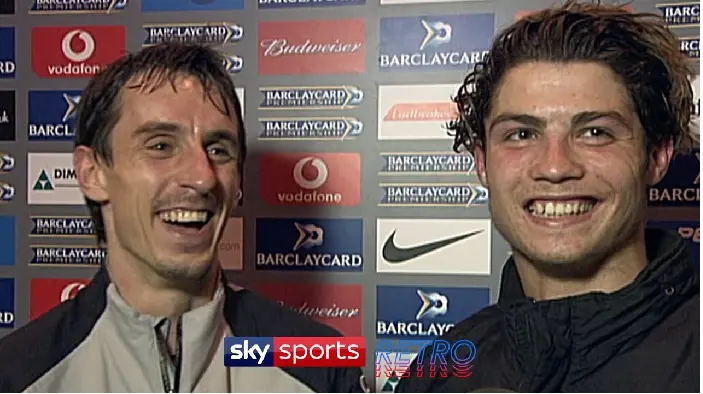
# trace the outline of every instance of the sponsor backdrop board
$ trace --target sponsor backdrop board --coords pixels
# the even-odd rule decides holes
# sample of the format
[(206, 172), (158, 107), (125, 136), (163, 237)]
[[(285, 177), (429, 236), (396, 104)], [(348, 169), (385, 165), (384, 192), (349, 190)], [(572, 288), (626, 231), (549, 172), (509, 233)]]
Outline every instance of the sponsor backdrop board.
[[(106, 252), (95, 246), (93, 229), (76, 178), (71, 156), (76, 107), (89, 77), (124, 53), (169, 40), (210, 43), (221, 50), (242, 103), (250, 154), (246, 167), (244, 203), (228, 222), (219, 251), (230, 279), (350, 335), (364, 335), (373, 350), (380, 339), (428, 341), (497, 298), (501, 266), (510, 253), (506, 242), (493, 228), (487, 206), (489, 195), (477, 180), (473, 157), (453, 153), (444, 125), (455, 113), (450, 101), (469, 68), (485, 53), (496, 30), (536, 9), (551, 5), (553, 0), (334, 0), (299, 2), (272, 0), (123, 0), (108, 2), (0, 1), (0, 337), (77, 294), (89, 281)], [(673, 229), (689, 242), (696, 257), (699, 250), (699, 152), (676, 158), (665, 180), (649, 190), (650, 226)], [(634, 0), (629, 8), (663, 14), (695, 68), (699, 60), (699, 6), (697, 2)], [(392, 391), (398, 377), (381, 375), (375, 382), (377, 391)], [(699, 78), (691, 81), (696, 97), (694, 131), (698, 135)], [(375, 352), (369, 349), (366, 373), (373, 381)], [(398, 354), (407, 363), (413, 354)], [(380, 361), (385, 367), (394, 356)]]

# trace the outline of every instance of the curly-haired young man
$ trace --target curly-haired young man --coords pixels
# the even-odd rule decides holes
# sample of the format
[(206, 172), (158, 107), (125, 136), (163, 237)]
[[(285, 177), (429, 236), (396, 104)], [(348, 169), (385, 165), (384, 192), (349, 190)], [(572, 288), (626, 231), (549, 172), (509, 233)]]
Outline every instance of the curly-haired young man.
[[(464, 338), (476, 344), (476, 355), (456, 353), (454, 360), (473, 358), (472, 366), (456, 366), (447, 354), (447, 378), (430, 371), (432, 348), (420, 353), (395, 392), (468, 392), (488, 387), (529, 392), (635, 392), (652, 391), (699, 392), (699, 275), (681, 238), (674, 233), (644, 229), (648, 187), (662, 180), (673, 157), (693, 148), (689, 128), (692, 105), (691, 73), (674, 37), (657, 15), (628, 12), (620, 7), (570, 2), (558, 7), (544, 10), (521, 19), (498, 34), (488, 55), (467, 77), (455, 100), (461, 117), (449, 126), (455, 133), (455, 151), (464, 148), (475, 155), (479, 180), (489, 189), (490, 209), (495, 226), (514, 251), (503, 269), (498, 303), (461, 322), (442, 338), (450, 343)], [(453, 372), (461, 368), (468, 377), (458, 378)]]

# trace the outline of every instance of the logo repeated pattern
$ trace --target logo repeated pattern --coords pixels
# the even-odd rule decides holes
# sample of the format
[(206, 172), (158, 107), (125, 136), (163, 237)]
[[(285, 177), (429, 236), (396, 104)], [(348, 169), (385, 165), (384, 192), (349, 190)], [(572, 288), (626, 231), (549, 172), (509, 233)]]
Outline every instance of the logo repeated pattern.
[[(76, 124), (75, 111), (88, 78), (127, 52), (169, 41), (203, 43), (221, 50), (225, 67), (236, 84), (252, 154), (246, 167), (244, 203), (227, 222), (217, 254), (225, 272), (236, 272), (236, 282), (300, 313), (335, 327), (345, 335), (364, 335), (372, 348), (378, 339), (399, 339), (421, 343), (435, 338), (496, 299), (501, 265), (510, 252), (507, 243), (494, 231), (487, 207), (489, 192), (479, 183), (473, 156), (451, 152), (452, 139), (445, 126), (458, 115), (452, 100), (465, 74), (485, 56), (500, 21), (517, 20), (544, 5), (533, 0), (393, 0), (102, 0), (80, 1), (0, 1), (0, 336), (78, 295), (107, 254), (94, 244), (95, 231), (78, 184), (71, 153)], [(699, 265), (699, 152), (675, 158), (665, 179), (649, 189), (650, 226), (675, 230), (689, 243), (694, 263)], [(652, 0), (636, 0), (627, 6), (631, 10), (658, 10), (679, 38), (681, 52), (698, 68), (700, 3), (696, 2), (656, 3)], [(691, 132), (699, 141), (700, 79), (690, 81), (695, 95)], [(30, 299), (19, 298), (14, 273), (29, 271), (31, 266)], [(399, 376), (376, 378), (376, 392), (393, 392)], [(397, 285), (409, 277), (420, 278), (422, 285)], [(367, 376), (371, 376), (375, 353), (369, 352)], [(54, 14), (65, 14), (64, 24), (49, 21)], [(17, 53), (26, 47), (29, 57)]]

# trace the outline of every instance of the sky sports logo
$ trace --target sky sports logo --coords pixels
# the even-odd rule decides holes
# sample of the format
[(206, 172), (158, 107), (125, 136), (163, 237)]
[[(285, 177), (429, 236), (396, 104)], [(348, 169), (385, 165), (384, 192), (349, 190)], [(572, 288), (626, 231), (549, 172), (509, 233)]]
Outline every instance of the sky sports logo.
[(280, 218), (257, 218), (256, 227), (256, 270), (331, 271), (359, 272), (363, 271), (363, 219)]
[(68, 90), (64, 91), (56, 90), (36, 90), (28, 92), (29, 119), (28, 126), (28, 141), (48, 141), (52, 140), (65, 141), (72, 141), (75, 134), (75, 118), (77, 107), (80, 101), (81, 95), (81, 91), (75, 90)]
[[(377, 310), (376, 333), (377, 338), (414, 339), (434, 339), (443, 335), (456, 324), (489, 305), (490, 299), (490, 290), (486, 288), (479, 288), (398, 286), (377, 286)], [(400, 304), (397, 300), (403, 300)]]
[(365, 366), (366, 352), (365, 338), (361, 337), (225, 337), (224, 342), (224, 367), (305, 367), (309, 368), (320, 367), (361, 367)]
[(361, 159), (359, 153), (263, 153), (260, 159), (260, 170), (261, 176), (260, 189), (263, 200), (272, 205), (340, 206), (358, 206), (361, 202)]
[(32, 68), (37, 75), (42, 78), (89, 78), (126, 53), (126, 30), (124, 26), (110, 25), (96, 25), (92, 26), (53, 26), (33, 27), (32, 32)]
[(494, 14), (467, 14), (463, 15), (414, 16), (410, 17), (391, 17), (381, 18), (380, 31), (380, 41), (379, 68), (383, 71), (391, 72), (406, 71), (464, 71), (481, 61), (490, 46), (494, 33)]
[(16, 70), (16, 42), (15, 27), (0, 27), (0, 79), (4, 79), (15, 78)]

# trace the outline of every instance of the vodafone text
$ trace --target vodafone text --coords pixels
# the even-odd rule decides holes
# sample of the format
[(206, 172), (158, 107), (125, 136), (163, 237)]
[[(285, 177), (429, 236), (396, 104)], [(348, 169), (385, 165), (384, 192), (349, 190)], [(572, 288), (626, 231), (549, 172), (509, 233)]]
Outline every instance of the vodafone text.
[(365, 363), (366, 347), (364, 337), (226, 337), (224, 341), (224, 366), (230, 367), (363, 367)]
[[(424, 377), (433, 378), (440, 377), (445, 378), (450, 374), (458, 378), (467, 378), (472, 375), (472, 369), (477, 350), (475, 345), (470, 340), (460, 340), (451, 342), (444, 340), (419, 341), (415, 340), (388, 340), (380, 339), (378, 343), (375, 360), (375, 375), (378, 379), (383, 375), (387, 377), (397, 376), (402, 377), (416, 376), (420, 378)], [(411, 368), (412, 361), (416, 364)]]

